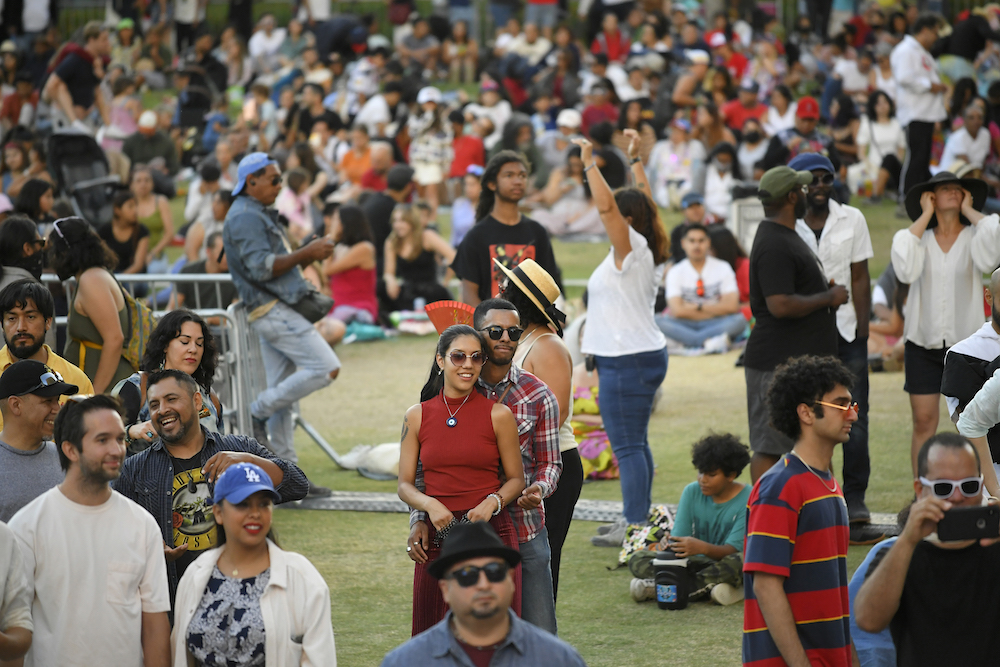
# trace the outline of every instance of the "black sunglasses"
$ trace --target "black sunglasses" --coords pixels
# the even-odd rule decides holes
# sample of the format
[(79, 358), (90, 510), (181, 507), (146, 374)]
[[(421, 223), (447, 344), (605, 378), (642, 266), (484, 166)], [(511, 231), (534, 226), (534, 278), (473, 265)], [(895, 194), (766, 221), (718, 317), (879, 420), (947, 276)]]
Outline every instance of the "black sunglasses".
[(514, 327), (504, 328), (498, 325), (493, 325), (479, 330), (482, 332), (486, 332), (492, 340), (497, 341), (501, 340), (504, 330), (508, 333), (509, 337), (512, 342), (517, 342), (525, 331), (519, 327)]
[(492, 562), (480, 567), (468, 565), (452, 572), (445, 576), (445, 579), (453, 579), (462, 587), (466, 588), (476, 585), (480, 578), (480, 572), (485, 573), (487, 580), (492, 583), (498, 583), (504, 580), (509, 570), (509, 565), (505, 562)]
[(814, 174), (812, 183), (810, 184), (813, 186), (819, 185), (821, 183), (824, 185), (833, 185), (835, 178), (834, 174), (828, 172), (821, 175), (816, 175)]
[(38, 384), (18, 395), (23, 395), (30, 394), (46, 387), (51, 386), (63, 381), (63, 379), (59, 373), (53, 370), (48, 370), (40, 375)]

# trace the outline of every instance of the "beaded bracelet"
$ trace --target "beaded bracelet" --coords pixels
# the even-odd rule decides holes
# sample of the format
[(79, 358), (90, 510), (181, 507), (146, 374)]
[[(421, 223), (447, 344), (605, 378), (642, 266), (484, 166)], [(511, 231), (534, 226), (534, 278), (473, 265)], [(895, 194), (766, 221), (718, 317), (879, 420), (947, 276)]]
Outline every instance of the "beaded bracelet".
[(493, 516), (497, 516), (501, 512), (503, 508), (503, 500), (501, 496), (497, 493), (491, 493), (490, 496), (496, 499), (498, 504), (497, 510), (493, 512)]

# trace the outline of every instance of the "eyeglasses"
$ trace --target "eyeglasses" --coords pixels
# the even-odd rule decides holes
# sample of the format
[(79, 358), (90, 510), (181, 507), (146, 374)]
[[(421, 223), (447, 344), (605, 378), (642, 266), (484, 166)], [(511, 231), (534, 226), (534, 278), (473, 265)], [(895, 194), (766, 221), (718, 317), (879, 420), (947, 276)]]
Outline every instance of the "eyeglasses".
[(39, 383), (35, 386), (21, 393), (20, 395), (30, 394), (45, 387), (51, 386), (63, 381), (63, 379), (59, 373), (55, 371), (49, 370), (41, 375), (39, 378)]
[(487, 359), (486, 355), (480, 352), (475, 352), (469, 355), (461, 351), (452, 351), (448, 356), (454, 365), (459, 366), (464, 365), (467, 358), (472, 360), (473, 364), (481, 366), (484, 365)]
[(859, 406), (857, 402), (852, 402), (846, 405), (831, 403), (817, 400), (813, 403), (816, 404), (821, 405), (839, 410), (846, 414), (848, 411), (852, 410), (857, 414), (859, 410)]
[(827, 185), (833, 185), (835, 178), (834, 174), (828, 172), (821, 175), (814, 175), (811, 185), (816, 186), (820, 184)]
[(46, 243), (46, 239), (42, 238), (38, 239), (34, 239), (29, 242), (37, 245), (40, 249), (45, 247)]
[(963, 496), (967, 497), (973, 497), (980, 493), (983, 482), (983, 476), (965, 478), (961, 480), (951, 480), (945, 479), (929, 480), (922, 476), (918, 478), (922, 485), (929, 487), (936, 498), (944, 500), (950, 498), (958, 486)]
[(487, 333), (492, 340), (497, 341), (501, 340), (504, 331), (507, 331), (509, 337), (512, 342), (517, 342), (525, 331), (519, 327), (514, 327), (504, 328), (498, 325), (493, 325), (479, 330), (486, 333)]
[(461, 587), (466, 588), (476, 585), (479, 581), (481, 572), (485, 573), (487, 580), (492, 583), (498, 583), (504, 580), (509, 570), (509, 565), (505, 562), (491, 562), (481, 567), (473, 566), (466, 566), (452, 572), (445, 576), (445, 579), (454, 579)]

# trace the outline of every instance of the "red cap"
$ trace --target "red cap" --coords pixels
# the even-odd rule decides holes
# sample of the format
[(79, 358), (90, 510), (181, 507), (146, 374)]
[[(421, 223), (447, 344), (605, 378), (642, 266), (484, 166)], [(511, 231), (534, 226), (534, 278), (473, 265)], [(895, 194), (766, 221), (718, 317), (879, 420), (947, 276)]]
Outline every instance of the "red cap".
[(799, 99), (797, 104), (796, 117), (806, 119), (814, 119), (818, 120), (820, 116), (818, 103), (814, 97), (806, 96)]

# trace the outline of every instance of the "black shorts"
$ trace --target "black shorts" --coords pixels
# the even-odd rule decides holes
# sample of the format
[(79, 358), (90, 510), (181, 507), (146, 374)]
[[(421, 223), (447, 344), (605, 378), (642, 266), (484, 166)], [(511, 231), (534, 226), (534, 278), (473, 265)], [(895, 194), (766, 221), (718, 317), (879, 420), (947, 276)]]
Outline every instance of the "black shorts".
[(948, 348), (934, 349), (927, 349), (906, 340), (904, 348), (904, 370), (905, 376), (904, 391), (910, 394), (923, 395), (940, 394), (945, 358)]

